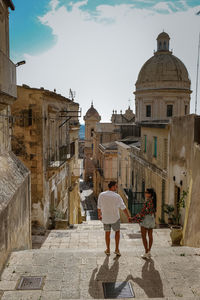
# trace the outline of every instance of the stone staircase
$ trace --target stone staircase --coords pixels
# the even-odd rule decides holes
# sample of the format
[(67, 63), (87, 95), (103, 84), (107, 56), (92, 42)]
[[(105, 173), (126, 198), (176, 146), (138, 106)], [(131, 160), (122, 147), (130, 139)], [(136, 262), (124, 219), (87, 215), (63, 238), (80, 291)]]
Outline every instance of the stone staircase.
[[(30, 300), (49, 299), (47, 300), (68, 299), (104, 299), (103, 283), (116, 282), (119, 286), (115, 293), (118, 298), (125, 296), (124, 283), (129, 282), (134, 292), (136, 299), (154, 299), (159, 300), (163, 299), (168, 300), (183, 299), (185, 300), (200, 299), (200, 249), (185, 247), (170, 247), (169, 229), (154, 229), (154, 242), (151, 260), (144, 260), (140, 257), (143, 252), (142, 243), (138, 224), (121, 224), (121, 233), (120, 248), (122, 255), (119, 259), (112, 253), (108, 258), (104, 253), (105, 247), (104, 234), (101, 222), (97, 221), (89, 221), (76, 226), (72, 229), (66, 230), (54, 230), (50, 231), (44, 236), (41, 245), (41, 237), (35, 237), (33, 246), (38, 249), (13, 252), (2, 274), (0, 284), (0, 300)], [(22, 276), (29, 277), (41, 277), (41, 286), (39, 290), (34, 290), (34, 279), (30, 283), (32, 290), (16, 290), (19, 284)], [(111, 249), (114, 250), (114, 235), (112, 232), (111, 237)], [(132, 298), (119, 298), (122, 299), (134, 299)]]

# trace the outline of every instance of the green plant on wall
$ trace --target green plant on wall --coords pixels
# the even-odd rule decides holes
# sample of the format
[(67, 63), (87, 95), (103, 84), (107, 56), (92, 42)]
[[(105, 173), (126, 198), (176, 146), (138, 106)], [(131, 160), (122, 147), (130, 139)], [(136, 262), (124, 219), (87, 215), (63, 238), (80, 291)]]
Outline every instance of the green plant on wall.
[(173, 205), (165, 204), (164, 205), (164, 213), (168, 215), (168, 218), (172, 218), (174, 210), (174, 206)]
[[(187, 197), (188, 193), (188, 188), (185, 192), (185, 190), (182, 191), (179, 201), (177, 202), (176, 209), (175, 209), (174, 205), (166, 204), (164, 204), (164, 213), (167, 214), (169, 219), (172, 219), (173, 224), (176, 225), (180, 225), (181, 213), (181, 208), (185, 208), (185, 198)], [(177, 211), (176, 212), (176, 213), (173, 212)]]
[(64, 213), (60, 210), (56, 208), (52, 209), (54, 210), (51, 210), (52, 217), (55, 219), (65, 219), (65, 213)]
[(181, 208), (185, 208), (185, 198), (187, 197), (188, 193), (188, 188), (185, 192), (185, 190), (182, 191), (179, 201), (178, 201), (176, 206), (177, 210), (177, 214), (175, 215), (173, 215), (173, 221), (175, 225), (180, 225), (181, 213)]

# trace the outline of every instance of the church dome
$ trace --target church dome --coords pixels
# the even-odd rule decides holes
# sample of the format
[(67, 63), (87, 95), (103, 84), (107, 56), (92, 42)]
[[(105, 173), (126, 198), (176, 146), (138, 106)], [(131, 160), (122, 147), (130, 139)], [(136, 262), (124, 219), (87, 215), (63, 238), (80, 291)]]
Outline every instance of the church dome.
[(156, 88), (177, 88), (186, 89), (190, 90), (190, 81), (187, 69), (183, 63), (180, 59), (173, 55), (171, 51), (169, 51), (169, 42), (170, 38), (168, 34), (163, 32), (158, 35), (157, 40), (157, 50), (154, 54), (154, 56), (147, 60), (140, 70), (136, 84), (136, 90), (152, 89)]
[(85, 117), (84, 115), (84, 120), (91, 118), (94, 119), (100, 120), (101, 118), (99, 114), (95, 108), (94, 109), (93, 103), (92, 101), (91, 106), (86, 113)]
[(158, 35), (157, 40), (165, 38), (163, 39), (170, 39), (169, 35), (165, 32), (164, 31)]
[(188, 114), (190, 110), (190, 96), (191, 92), (190, 87), (190, 81), (188, 72), (183, 62), (169, 51), (169, 46), (170, 36), (165, 32), (161, 32), (157, 38), (157, 50), (152, 57), (145, 62), (140, 71), (136, 82), (135, 99), (136, 116), (135, 119), (136, 122), (143, 122), (162, 121), (167, 122), (174, 116), (182, 116)]

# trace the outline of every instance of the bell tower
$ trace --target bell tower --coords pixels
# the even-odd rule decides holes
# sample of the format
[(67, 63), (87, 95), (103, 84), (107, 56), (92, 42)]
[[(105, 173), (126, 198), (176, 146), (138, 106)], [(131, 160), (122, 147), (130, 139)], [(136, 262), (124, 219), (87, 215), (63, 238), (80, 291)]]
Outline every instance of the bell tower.
[(91, 106), (84, 117), (85, 125), (85, 140), (84, 157), (84, 161), (85, 173), (84, 177), (85, 181), (92, 181), (93, 176), (93, 172), (94, 168), (92, 161), (93, 153), (93, 137), (96, 125), (96, 124), (100, 122), (101, 118), (97, 111), (94, 107), (92, 101)]

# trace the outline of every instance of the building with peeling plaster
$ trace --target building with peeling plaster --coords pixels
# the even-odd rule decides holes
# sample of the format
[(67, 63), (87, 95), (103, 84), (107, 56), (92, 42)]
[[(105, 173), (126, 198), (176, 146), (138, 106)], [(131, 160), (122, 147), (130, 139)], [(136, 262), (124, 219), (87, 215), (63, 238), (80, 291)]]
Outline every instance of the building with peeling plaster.
[(59, 217), (68, 221), (68, 225), (81, 222), (79, 188), (79, 184), (80, 168), (78, 162), (78, 144), (79, 122), (78, 118), (79, 114), (79, 104), (54, 92), (48, 91), (43, 88), (37, 89), (24, 85), (18, 87), (18, 98), (12, 108), (12, 114), (14, 118), (14, 122), (12, 140), (12, 146), (15, 153), (31, 171), (31, 186), (32, 206), (31, 215), (33, 228), (48, 228), (51, 218)]
[(15, 156), (11, 150), (11, 139), (13, 119), (11, 118), (10, 108), (16, 100), (17, 96), (16, 77), (16, 67), (9, 57), (9, 9), (14, 10), (15, 8), (13, 2), (9, 0), (1, 0), (0, 3), (0, 81), (0, 248), (1, 252), (0, 259), (0, 273), (9, 255), (13, 250), (26, 249), (31, 247), (31, 226), (30, 219), (31, 208), (30, 185), (30, 172), (19, 159)]

